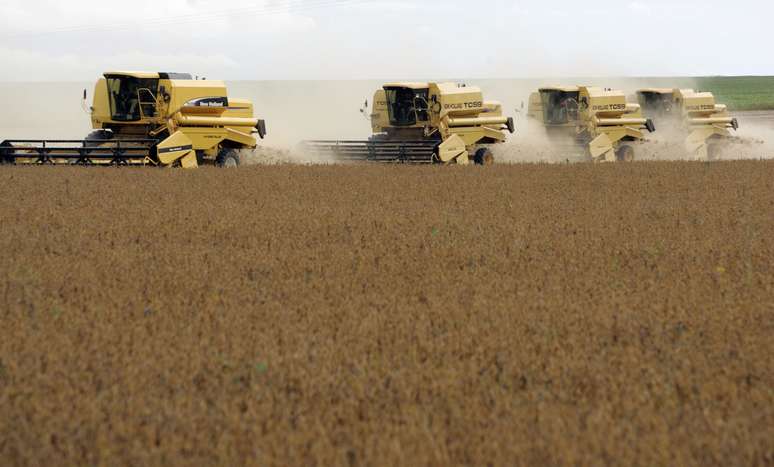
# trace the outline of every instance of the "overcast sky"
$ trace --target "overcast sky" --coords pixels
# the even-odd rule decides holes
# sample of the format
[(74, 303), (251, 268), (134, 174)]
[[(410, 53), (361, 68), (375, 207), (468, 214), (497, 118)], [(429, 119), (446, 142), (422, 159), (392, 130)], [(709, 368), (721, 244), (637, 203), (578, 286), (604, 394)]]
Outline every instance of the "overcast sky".
[(417, 0), (122, 0), (2, 0), (0, 7), (0, 81), (90, 81), (105, 70), (124, 69), (187, 71), (203, 76), (233, 80), (298, 79), (332, 79), (489, 78), (582, 76), (676, 76), (774, 74), (772, 22), (774, 3), (769, 0), (601, 0), (597, 1)]

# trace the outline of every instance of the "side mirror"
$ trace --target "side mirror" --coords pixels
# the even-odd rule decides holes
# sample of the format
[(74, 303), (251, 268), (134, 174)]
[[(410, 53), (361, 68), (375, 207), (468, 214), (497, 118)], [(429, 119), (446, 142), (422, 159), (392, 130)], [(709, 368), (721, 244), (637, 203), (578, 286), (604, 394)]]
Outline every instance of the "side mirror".
[(165, 86), (160, 86), (159, 90), (159, 94), (162, 98), (165, 103), (169, 103), (171, 101), (171, 97), (169, 93), (167, 91)]
[(83, 99), (84, 101), (87, 100), (87, 91), (85, 88), (83, 91)]

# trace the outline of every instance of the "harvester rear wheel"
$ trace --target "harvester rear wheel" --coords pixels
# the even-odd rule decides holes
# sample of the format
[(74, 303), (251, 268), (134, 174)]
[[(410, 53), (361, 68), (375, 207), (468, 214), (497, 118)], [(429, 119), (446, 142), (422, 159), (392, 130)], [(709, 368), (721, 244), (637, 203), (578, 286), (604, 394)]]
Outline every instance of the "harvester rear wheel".
[(634, 161), (635, 157), (635, 152), (633, 147), (629, 145), (622, 145), (616, 152), (616, 157), (617, 161), (622, 162), (630, 162)]
[(721, 150), (720, 144), (716, 143), (711, 143), (707, 145), (707, 160), (711, 161), (720, 160)]
[(235, 150), (229, 148), (225, 148), (221, 150), (216, 159), (216, 164), (218, 167), (229, 168), (235, 168), (240, 165), (240, 161), (239, 156)]
[(474, 160), (475, 164), (480, 165), (494, 165), (494, 156), (491, 151), (487, 148), (481, 148), (476, 151), (474, 156)]

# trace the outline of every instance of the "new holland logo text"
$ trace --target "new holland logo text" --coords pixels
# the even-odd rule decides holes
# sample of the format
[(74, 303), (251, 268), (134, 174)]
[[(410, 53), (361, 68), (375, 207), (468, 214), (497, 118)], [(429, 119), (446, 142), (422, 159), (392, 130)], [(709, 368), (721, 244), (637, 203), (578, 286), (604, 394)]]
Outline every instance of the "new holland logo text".
[(164, 154), (175, 152), (192, 150), (194, 146), (190, 145), (182, 145), (184, 146), (179, 146), (167, 148), (161, 148), (159, 149), (159, 153)]
[(445, 110), (457, 110), (474, 109), (478, 109), (483, 107), (483, 101), (475, 101), (473, 102), (457, 103), (445, 104), (444, 107)]
[(594, 105), (592, 108), (593, 111), (612, 111), (625, 110), (626, 108), (626, 104), (607, 104), (603, 105)]
[(227, 97), (202, 97), (204, 98), (199, 98), (188, 101), (185, 106), (188, 107), (215, 107), (219, 108), (224, 107), (228, 107), (228, 101)]
[(716, 106), (712, 105), (703, 104), (701, 105), (686, 105), (686, 109), (690, 111), (701, 111), (714, 110)]

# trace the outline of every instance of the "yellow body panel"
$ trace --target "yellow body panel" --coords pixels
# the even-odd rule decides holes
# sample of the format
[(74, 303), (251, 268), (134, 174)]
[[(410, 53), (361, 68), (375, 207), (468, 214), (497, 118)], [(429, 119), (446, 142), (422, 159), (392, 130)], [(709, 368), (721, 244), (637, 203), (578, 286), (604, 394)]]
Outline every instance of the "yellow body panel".
[(455, 160), (464, 154), (467, 155), (467, 143), (458, 135), (453, 135), (443, 141), (439, 147), (438, 156), (442, 162), (447, 163)]
[(172, 135), (157, 146), (157, 155), (160, 162), (165, 165), (169, 165), (178, 160), (191, 154), (195, 155), (193, 141), (189, 136), (181, 131), (178, 131)]
[(379, 89), (374, 93), (372, 104), (372, 112), (370, 116), (372, 127), (372, 133), (383, 133), (390, 125), (387, 102), (386, 93), (384, 89)]

